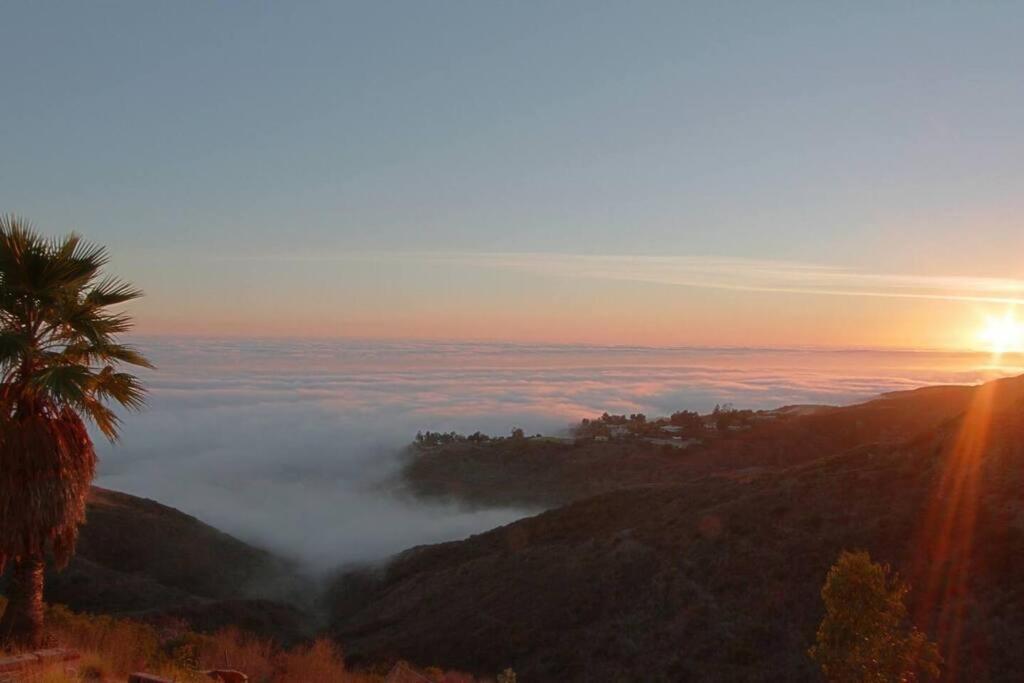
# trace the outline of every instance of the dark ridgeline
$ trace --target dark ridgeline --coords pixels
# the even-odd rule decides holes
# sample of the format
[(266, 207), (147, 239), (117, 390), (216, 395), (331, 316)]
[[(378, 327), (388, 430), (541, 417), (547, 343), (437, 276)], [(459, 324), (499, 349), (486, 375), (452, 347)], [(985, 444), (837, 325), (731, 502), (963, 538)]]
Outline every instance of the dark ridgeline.
[[(336, 587), (333, 632), (352, 660), (401, 656), (469, 670), (488, 671), (509, 663), (526, 680), (818, 680), (819, 673), (807, 655), (824, 612), (820, 593), (827, 571), (842, 550), (868, 549), (872, 557), (891, 565), (911, 584), (910, 611), (920, 628), (937, 642), (950, 672), (962, 680), (1015, 680), (1023, 669), (1024, 591), (1024, 377), (993, 382), (983, 388), (939, 387), (895, 394), (875, 401), (771, 423), (686, 455), (650, 450), (648, 461), (671, 459), (674, 465), (641, 467), (638, 446), (621, 445), (634, 465), (614, 485), (614, 459), (588, 460), (584, 455), (609, 444), (557, 447), (575, 465), (544, 469), (530, 455), (525, 468), (509, 453), (453, 445), (446, 494), (453, 495), (463, 469), (493, 484), (503, 468), (522, 479), (510, 484), (517, 492), (529, 490), (531, 476), (552, 497), (576, 502), (465, 540), (406, 551), (382, 572), (343, 576)], [(573, 482), (589, 473), (606, 481), (606, 493), (583, 498)], [(485, 487), (469, 485), (470, 498), (480, 504)], [(446, 455), (441, 451), (427, 454), (439, 467)], [(944, 530), (952, 529), (961, 542), (949, 543)], [(960, 479), (968, 488), (950, 489), (949, 482)]]

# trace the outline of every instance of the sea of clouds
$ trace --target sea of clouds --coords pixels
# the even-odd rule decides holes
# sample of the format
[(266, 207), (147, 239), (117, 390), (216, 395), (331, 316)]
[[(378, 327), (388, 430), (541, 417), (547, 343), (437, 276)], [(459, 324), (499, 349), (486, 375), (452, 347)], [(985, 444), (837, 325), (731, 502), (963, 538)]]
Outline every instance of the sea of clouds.
[(564, 433), (571, 422), (606, 411), (664, 415), (683, 408), (707, 412), (717, 403), (731, 402), (738, 407), (767, 408), (800, 403), (848, 404), (886, 392), (936, 383), (969, 383), (1024, 371), (1020, 367), (992, 366), (984, 355), (929, 352), (645, 348), (408, 342), (138, 339), (159, 368), (143, 375), (151, 390), (146, 411), (126, 417), (120, 444), (102, 444), (99, 485), (151, 498), (185, 511), (223, 530), (324, 571), (352, 562), (375, 561), (414, 545), (462, 538), (538, 511), (519, 509), (469, 509), (457, 504), (425, 503), (408, 498), (394, 486), (403, 450), (418, 430), (506, 433), (518, 426), (530, 433)]

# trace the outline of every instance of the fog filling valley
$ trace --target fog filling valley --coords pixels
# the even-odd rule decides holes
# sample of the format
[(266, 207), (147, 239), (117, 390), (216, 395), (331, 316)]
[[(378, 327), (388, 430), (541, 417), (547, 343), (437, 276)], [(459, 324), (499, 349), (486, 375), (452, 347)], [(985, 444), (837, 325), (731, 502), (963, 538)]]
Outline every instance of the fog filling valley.
[(476, 344), (157, 339), (135, 339), (159, 367), (142, 375), (151, 391), (145, 412), (125, 416), (122, 442), (114, 446), (97, 439), (102, 464), (96, 484), (169, 504), (244, 540), (301, 561), (314, 571), (326, 571), (348, 563), (379, 560), (412, 546), (462, 538), (537, 512), (521, 508), (469, 509), (458, 504), (416, 501), (395, 487), (404, 450), (418, 430), (505, 433), (518, 426), (530, 433), (564, 434), (571, 422), (603, 412), (666, 415), (681, 408), (707, 412), (717, 403), (732, 402), (738, 407), (768, 408), (801, 403), (847, 404), (886, 392), (936, 383), (973, 383), (996, 376), (1022, 372), (1020, 368), (987, 368), (985, 356), (949, 353), (730, 349), (662, 349)]

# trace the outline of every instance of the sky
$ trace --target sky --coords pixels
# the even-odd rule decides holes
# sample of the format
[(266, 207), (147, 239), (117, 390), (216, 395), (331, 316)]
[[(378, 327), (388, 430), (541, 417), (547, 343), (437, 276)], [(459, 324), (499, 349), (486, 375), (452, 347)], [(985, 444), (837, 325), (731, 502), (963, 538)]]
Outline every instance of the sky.
[(111, 270), (137, 283), (149, 296), (133, 309), (143, 334), (260, 337), (335, 337), (665, 346), (973, 347), (989, 316), (1002, 316), (1023, 296), (1024, 44), (1020, 39), (1024, 8), (1007, 3), (364, 2), (243, 3), (11, 2), (0, 9), (0, 210), (27, 216), (44, 232), (76, 231), (111, 248)]

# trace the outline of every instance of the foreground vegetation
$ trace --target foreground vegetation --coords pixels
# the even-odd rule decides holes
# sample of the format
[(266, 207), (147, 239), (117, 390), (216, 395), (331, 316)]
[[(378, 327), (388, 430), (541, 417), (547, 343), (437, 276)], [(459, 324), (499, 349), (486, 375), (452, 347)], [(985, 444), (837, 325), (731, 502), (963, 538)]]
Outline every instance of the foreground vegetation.
[(816, 643), (807, 654), (819, 665), (825, 680), (836, 683), (938, 680), (942, 658), (937, 646), (909, 620), (906, 599), (910, 589), (887, 565), (872, 562), (867, 552), (844, 552), (829, 571), (822, 593), (826, 614), (817, 631)]
[[(47, 607), (47, 634), (56, 644), (76, 651), (83, 656), (78, 663), (78, 677), (70, 678), (61, 672), (50, 673), (43, 683), (60, 683), (83, 680), (124, 681), (132, 672), (143, 671), (169, 678), (180, 683), (208, 683), (204, 670), (222, 668), (243, 671), (252, 683), (380, 683), (391, 666), (383, 665), (362, 671), (348, 669), (339, 646), (325, 637), (287, 649), (280, 647), (272, 640), (251, 635), (236, 628), (226, 628), (211, 634), (195, 633), (182, 622), (167, 621), (157, 626), (131, 619), (75, 613), (65, 607), (58, 605)], [(465, 673), (429, 668), (419, 672), (434, 683), (475, 683), (479, 680)], [(516, 681), (510, 670), (498, 675), (497, 681)], [(0, 595), (0, 616), (5, 611), (6, 599)]]
[(75, 613), (62, 606), (52, 606), (47, 609), (47, 633), (57, 643), (83, 655), (79, 664), (80, 676), (99, 680), (124, 679), (134, 671), (146, 671), (184, 682), (208, 680), (200, 674), (201, 670), (213, 668), (233, 668), (246, 672), (254, 682), (275, 683), (297, 683), (323, 681), (367, 682), (380, 680), (379, 676), (348, 672), (338, 648), (328, 641), (321, 640), (289, 650), (278, 648), (271, 641), (252, 637), (232, 627), (207, 636), (193, 632), (180, 623), (169, 623), (157, 626), (129, 619)]
[(118, 437), (119, 419), (112, 408), (140, 409), (145, 393), (137, 377), (124, 371), (125, 366), (153, 367), (141, 353), (117, 339), (131, 328), (131, 318), (117, 308), (141, 296), (140, 290), (102, 271), (109, 260), (105, 249), (71, 234), (62, 238), (45, 238), (23, 219), (0, 216), (0, 573), (9, 560), (13, 566), (6, 590), (10, 603), (0, 621), (0, 643), (35, 648), (43, 643), (43, 588), (45, 563), (50, 557), (58, 568), (66, 565), (73, 554), (85, 511), (85, 500), (95, 472), (96, 456), (86, 422), (112, 441)]
[[(325, 637), (287, 650), (270, 641), (229, 627), (212, 634), (198, 634), (179, 621), (165, 621), (158, 626), (129, 619), (75, 613), (61, 605), (47, 609), (48, 634), (52, 642), (81, 653), (76, 675), (57, 670), (45, 673), (41, 683), (71, 683), (84, 680), (111, 681), (123, 680), (134, 671), (146, 671), (183, 683), (196, 683), (209, 680), (202, 672), (209, 669), (234, 669), (244, 671), (254, 683), (372, 683), (384, 680), (387, 666), (364, 671), (349, 670), (337, 645)], [(886, 565), (872, 562), (867, 552), (843, 552), (830, 570), (821, 594), (826, 612), (808, 654), (819, 666), (824, 679), (831, 682), (896, 681), (937, 680), (942, 660), (935, 645), (909, 621), (906, 604), (909, 587)], [(468, 674), (429, 669), (421, 674), (434, 683), (474, 683), (477, 679)], [(496, 677), (497, 683), (516, 683), (516, 674), (508, 668)], [(0, 617), (7, 607), (6, 598), (0, 595)]]

